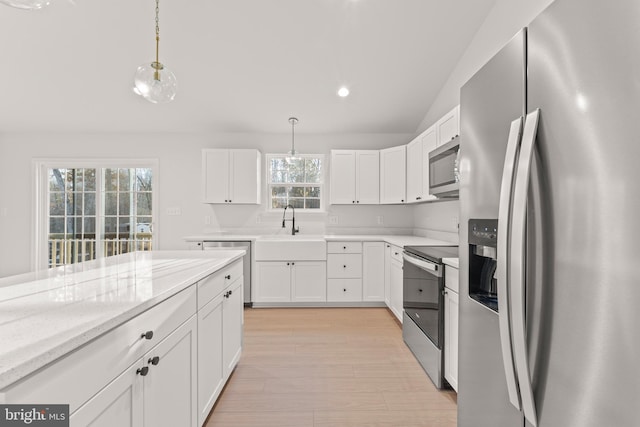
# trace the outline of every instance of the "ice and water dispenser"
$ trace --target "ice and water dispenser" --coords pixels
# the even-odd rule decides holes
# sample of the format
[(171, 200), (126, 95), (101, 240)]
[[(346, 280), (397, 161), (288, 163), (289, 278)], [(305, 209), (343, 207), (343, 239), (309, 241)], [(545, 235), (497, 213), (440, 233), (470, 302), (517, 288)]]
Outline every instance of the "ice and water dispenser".
[(483, 305), (496, 312), (498, 311), (498, 295), (496, 274), (497, 260), (497, 237), (498, 221), (495, 219), (469, 219), (469, 234), (468, 238), (469, 246), (469, 296)]

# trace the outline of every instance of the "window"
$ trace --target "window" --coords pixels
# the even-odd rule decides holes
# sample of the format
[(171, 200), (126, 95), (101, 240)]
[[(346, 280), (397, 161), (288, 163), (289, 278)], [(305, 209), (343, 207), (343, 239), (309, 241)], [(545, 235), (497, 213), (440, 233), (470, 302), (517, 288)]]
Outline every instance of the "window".
[(269, 209), (276, 210), (290, 205), (297, 209), (312, 211), (320, 211), (323, 207), (322, 199), (323, 183), (323, 155), (301, 155), (291, 160), (285, 155), (275, 155), (271, 154), (267, 156), (268, 170), (268, 181)]
[(95, 166), (88, 161), (81, 165), (77, 165), (78, 161), (40, 162), (37, 168), (41, 184), (38, 198), (40, 207), (38, 211), (41, 228), (36, 245), (36, 265), (52, 267), (135, 251), (152, 249), (154, 237), (153, 228), (153, 212), (154, 164), (142, 164), (137, 167), (126, 165), (117, 165), (106, 167)]

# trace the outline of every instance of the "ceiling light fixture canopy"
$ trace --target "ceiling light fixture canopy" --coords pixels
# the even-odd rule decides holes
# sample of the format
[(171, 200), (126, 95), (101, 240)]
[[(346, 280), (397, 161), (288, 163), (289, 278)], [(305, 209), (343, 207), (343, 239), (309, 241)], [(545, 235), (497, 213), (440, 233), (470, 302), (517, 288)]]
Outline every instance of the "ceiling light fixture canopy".
[(287, 159), (288, 161), (293, 160), (296, 158), (298, 153), (296, 152), (294, 142), (294, 128), (298, 121), (299, 120), (295, 117), (290, 117), (288, 120), (292, 127), (291, 133), (292, 131), (291, 149), (288, 153)]
[(155, 18), (156, 28), (155, 26), (156, 40), (156, 57), (154, 62), (142, 64), (137, 70), (135, 76), (133, 89), (136, 94), (140, 95), (150, 102), (155, 103), (166, 103), (172, 101), (176, 94), (176, 76), (159, 61), (159, 35), (160, 31), (159, 26), (159, 0), (156, 0)]
[(0, 0), (0, 3), (16, 8), (27, 10), (37, 10), (47, 6), (50, 4), (50, 0)]

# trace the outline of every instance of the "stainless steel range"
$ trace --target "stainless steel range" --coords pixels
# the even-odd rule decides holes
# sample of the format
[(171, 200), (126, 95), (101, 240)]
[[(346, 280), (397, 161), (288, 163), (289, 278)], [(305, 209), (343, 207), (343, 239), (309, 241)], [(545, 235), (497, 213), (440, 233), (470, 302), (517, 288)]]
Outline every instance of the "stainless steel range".
[(444, 316), (444, 267), (442, 263), (442, 258), (458, 257), (458, 246), (405, 246), (403, 256), (403, 339), (436, 387), (442, 388), (444, 383), (443, 372)]

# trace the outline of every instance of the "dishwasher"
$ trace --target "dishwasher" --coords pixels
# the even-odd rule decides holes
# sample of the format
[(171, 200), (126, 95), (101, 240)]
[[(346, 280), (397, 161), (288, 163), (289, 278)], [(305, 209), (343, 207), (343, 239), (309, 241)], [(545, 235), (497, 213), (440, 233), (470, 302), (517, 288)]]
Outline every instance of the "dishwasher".
[(243, 277), (244, 307), (252, 307), (251, 296), (251, 241), (205, 241), (197, 243), (204, 250), (222, 250), (245, 249), (246, 253), (243, 258)]

